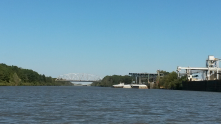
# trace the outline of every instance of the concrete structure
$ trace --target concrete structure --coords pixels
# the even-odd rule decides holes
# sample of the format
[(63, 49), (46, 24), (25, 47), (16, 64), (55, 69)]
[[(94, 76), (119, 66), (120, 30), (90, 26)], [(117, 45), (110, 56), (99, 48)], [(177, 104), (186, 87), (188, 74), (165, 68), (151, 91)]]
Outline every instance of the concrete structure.
[(219, 67), (219, 63), (220, 59), (216, 58), (213, 56), (208, 56), (208, 59), (206, 61), (206, 67), (182, 67), (178, 66), (177, 69), (178, 77), (180, 77), (181, 76), (180, 71), (182, 70), (186, 70), (185, 76), (186, 74), (187, 76), (189, 81), (196, 80), (193, 78), (193, 74), (196, 73), (202, 73), (202, 78), (205, 77), (207, 78), (203, 79), (204, 80), (219, 80), (220, 78), (221, 67), (220, 69)]

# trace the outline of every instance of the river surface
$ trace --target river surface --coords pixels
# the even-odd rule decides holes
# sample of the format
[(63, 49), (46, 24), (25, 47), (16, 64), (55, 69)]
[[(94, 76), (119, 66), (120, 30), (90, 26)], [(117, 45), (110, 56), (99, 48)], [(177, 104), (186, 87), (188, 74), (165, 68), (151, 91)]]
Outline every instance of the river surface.
[(64, 123), (68, 124), (77, 123), (158, 123), (176, 123), (180, 124), (199, 123), (204, 123), (208, 124), (221, 123), (221, 93), (213, 92), (184, 91), (172, 90), (142, 89), (123, 89), (98, 87), (54, 86), (25, 86), (13, 87), (7, 86), (9, 87), (0, 87), (0, 123), (28, 123), (26, 124), (35, 123)]

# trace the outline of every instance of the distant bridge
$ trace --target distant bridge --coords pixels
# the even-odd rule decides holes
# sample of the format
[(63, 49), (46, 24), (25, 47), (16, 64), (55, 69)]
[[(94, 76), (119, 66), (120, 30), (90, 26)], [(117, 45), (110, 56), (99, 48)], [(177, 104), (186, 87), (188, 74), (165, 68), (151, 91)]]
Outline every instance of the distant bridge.
[(70, 73), (68, 74), (61, 75), (54, 81), (63, 81), (78, 82), (94, 82), (101, 81), (102, 79), (102, 78), (96, 75), (83, 73)]

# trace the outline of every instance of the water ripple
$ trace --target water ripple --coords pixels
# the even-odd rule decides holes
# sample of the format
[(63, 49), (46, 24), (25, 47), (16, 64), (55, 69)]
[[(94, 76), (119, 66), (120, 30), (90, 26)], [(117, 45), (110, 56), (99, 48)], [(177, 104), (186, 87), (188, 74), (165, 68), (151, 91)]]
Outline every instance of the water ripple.
[(74, 123), (164, 123), (188, 124), (195, 123), (221, 123), (221, 109), (220, 105), (221, 101), (221, 97), (220, 93), (212, 92), (181, 91), (171, 90), (151, 90), (123, 89), (106, 88), (96, 87), (42, 87), (32, 87), (27, 86), (25, 87), (0, 87), (0, 123)]

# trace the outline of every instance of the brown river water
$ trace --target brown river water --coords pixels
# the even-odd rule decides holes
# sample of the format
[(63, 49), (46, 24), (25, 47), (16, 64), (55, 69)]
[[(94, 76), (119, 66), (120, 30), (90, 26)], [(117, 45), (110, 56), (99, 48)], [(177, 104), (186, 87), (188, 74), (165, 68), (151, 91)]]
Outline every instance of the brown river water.
[(36, 123), (62, 124), (93, 123), (152, 123), (157, 123), (191, 124), (199, 123), (212, 124), (221, 123), (221, 93), (215, 92), (203, 92), (193, 91), (171, 90), (147, 89), (123, 89), (102, 87), (70, 86), (21, 86), (17, 87), (9, 86), (7, 87), (0, 87), (0, 123), (25, 123), (29, 124)]

